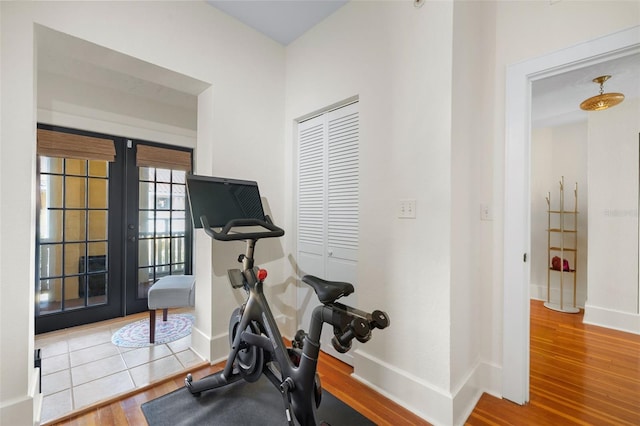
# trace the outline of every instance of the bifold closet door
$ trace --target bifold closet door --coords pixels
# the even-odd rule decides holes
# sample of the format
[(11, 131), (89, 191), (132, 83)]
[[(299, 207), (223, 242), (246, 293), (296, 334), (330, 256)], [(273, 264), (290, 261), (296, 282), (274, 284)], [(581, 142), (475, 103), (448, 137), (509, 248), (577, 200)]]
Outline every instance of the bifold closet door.
[[(324, 279), (351, 282), (357, 289), (357, 277), (359, 197), (359, 125), (358, 104), (354, 103), (338, 109), (332, 110), (298, 124), (298, 195), (297, 260), (301, 273), (316, 275)], [(302, 285), (298, 293), (299, 327), (307, 329), (312, 310), (319, 303), (312, 290)], [(351, 364), (351, 355), (335, 353), (330, 343), (332, 332), (328, 326), (323, 328), (322, 349)], [(356, 294), (341, 300), (345, 303), (356, 305)]]

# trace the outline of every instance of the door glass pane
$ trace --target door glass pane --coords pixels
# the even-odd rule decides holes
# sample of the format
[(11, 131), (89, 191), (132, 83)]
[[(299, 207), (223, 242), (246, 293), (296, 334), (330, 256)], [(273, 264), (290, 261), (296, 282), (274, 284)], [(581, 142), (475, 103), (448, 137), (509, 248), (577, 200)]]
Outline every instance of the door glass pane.
[(154, 282), (154, 268), (138, 268), (138, 275), (137, 298), (147, 298), (148, 294), (148, 290)]
[(40, 188), (40, 200), (43, 209), (48, 208), (59, 208), (63, 207), (63, 177), (54, 175), (44, 175), (41, 177)]
[(185, 213), (184, 211), (173, 211), (171, 218), (171, 236), (184, 236), (186, 231), (185, 226), (186, 226)]
[(154, 182), (139, 182), (139, 209), (152, 209), (154, 204)]
[(107, 252), (108, 244), (105, 240), (104, 242), (99, 242), (89, 243), (88, 246), (89, 261), (87, 267), (87, 271), (91, 273), (94, 272), (107, 272)]
[(172, 185), (172, 201), (171, 210), (185, 210), (186, 202), (185, 185)]
[(153, 211), (139, 211), (139, 238), (144, 238), (149, 237), (154, 235), (154, 230), (155, 216)]
[(73, 276), (64, 278), (64, 310), (69, 310), (81, 308), (85, 306), (84, 299), (84, 278), (81, 283), (80, 276)]
[(172, 182), (175, 183), (185, 184), (186, 182), (186, 171), (174, 170), (172, 172)]
[(184, 263), (185, 259), (185, 238), (172, 238), (172, 244), (171, 263), (174, 264), (180, 263)]
[(78, 159), (64, 159), (65, 167), (65, 174), (67, 175), (86, 176), (87, 172), (87, 161)]
[(63, 273), (62, 268), (62, 244), (44, 244), (40, 246), (39, 254), (40, 258), (40, 278), (57, 277), (62, 276)]
[(87, 276), (89, 282), (87, 302), (87, 306), (93, 306), (103, 304), (107, 302), (107, 292), (108, 274), (92, 274)]
[(95, 160), (89, 160), (89, 176), (98, 177), (104, 177), (104, 178), (108, 177), (108, 162)]
[(139, 170), (139, 179), (142, 181), (151, 181), (155, 180), (155, 168), (145, 167), (140, 167)]
[(155, 233), (156, 237), (162, 237), (170, 235), (170, 212), (166, 211), (158, 211), (156, 214), (156, 218)]
[(66, 210), (65, 215), (65, 220), (64, 239), (67, 241), (82, 241), (86, 239), (86, 210)]
[(164, 266), (159, 266), (155, 268), (155, 275), (156, 279), (158, 279), (162, 277), (170, 275), (170, 268), (169, 264)]
[(87, 276), (89, 280), (89, 288), (88, 286), (89, 295), (87, 298), (87, 306), (91, 306), (100, 305), (107, 303), (107, 292), (108, 274), (92, 274)]
[(71, 243), (64, 245), (64, 275), (68, 276), (71, 275), (77, 275), (81, 270), (84, 271), (85, 270), (84, 261), (86, 250), (86, 243)]
[(106, 255), (89, 255), (87, 265), (88, 273), (102, 272), (106, 271), (106, 259), (107, 261)]
[(170, 189), (171, 185), (166, 183), (156, 183), (156, 209), (161, 210), (170, 210), (170, 203), (171, 191)]
[(79, 298), (83, 298), (83, 304), (86, 296), (86, 305), (93, 305), (106, 303), (107, 285), (107, 259), (107, 242), (101, 242), (99, 243), (92, 243), (88, 244), (88, 251), (89, 255), (85, 258), (83, 255), (80, 265), (80, 272), (85, 274), (79, 276)]
[(156, 169), (156, 179), (154, 179), (158, 182), (171, 182), (171, 170), (167, 169)]
[(108, 181), (105, 179), (89, 178), (89, 190), (88, 197), (89, 203), (88, 208), (99, 208), (106, 209), (108, 206)]
[(86, 184), (86, 178), (82, 177), (65, 177), (65, 208), (86, 208), (86, 193), (87, 189)]
[(108, 226), (107, 222), (108, 216), (108, 210), (92, 210), (88, 212), (89, 217), (88, 224), (88, 239), (93, 241), (98, 240), (107, 240), (107, 232)]
[(61, 158), (48, 157), (42, 156), (40, 159), (40, 169), (42, 173), (62, 174), (64, 169), (63, 166), (63, 159)]
[(36, 302), (39, 304), (40, 314), (43, 314), (61, 311), (62, 289), (62, 279), (46, 279), (41, 281), (36, 295)]
[(48, 210), (42, 209), (40, 216), (40, 234), (41, 242), (61, 242), (63, 239), (63, 210)]
[(150, 266), (154, 264), (154, 249), (153, 251), (154, 243), (154, 239), (140, 239), (138, 242), (138, 266), (143, 267)]
[(170, 238), (156, 238), (155, 242), (156, 242), (155, 252), (156, 256), (155, 260), (155, 264), (158, 265), (170, 264)]

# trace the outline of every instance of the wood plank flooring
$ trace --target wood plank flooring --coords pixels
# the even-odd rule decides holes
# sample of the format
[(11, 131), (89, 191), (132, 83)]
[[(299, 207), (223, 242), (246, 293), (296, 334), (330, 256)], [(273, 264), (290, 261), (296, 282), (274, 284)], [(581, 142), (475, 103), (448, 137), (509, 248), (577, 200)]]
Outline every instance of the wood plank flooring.
[[(465, 424), (475, 426), (528, 425), (640, 425), (640, 336), (583, 324), (582, 314), (564, 314), (548, 310), (538, 301), (531, 302), (531, 402), (522, 406), (484, 394)], [(352, 368), (328, 356), (322, 356), (318, 365), (323, 387), (379, 425), (429, 425), (425, 421), (350, 377)], [(76, 413), (55, 425), (143, 425), (147, 423), (140, 408), (141, 404), (183, 386), (183, 374), (132, 393), (114, 401)], [(222, 364), (211, 366), (203, 365), (194, 372), (194, 377), (199, 378), (221, 369)]]
[(531, 301), (531, 349), (530, 402), (524, 407), (484, 394), (465, 424), (477, 426), (490, 425), (640, 425), (640, 336), (581, 323), (584, 314), (565, 314), (545, 309), (541, 301)]

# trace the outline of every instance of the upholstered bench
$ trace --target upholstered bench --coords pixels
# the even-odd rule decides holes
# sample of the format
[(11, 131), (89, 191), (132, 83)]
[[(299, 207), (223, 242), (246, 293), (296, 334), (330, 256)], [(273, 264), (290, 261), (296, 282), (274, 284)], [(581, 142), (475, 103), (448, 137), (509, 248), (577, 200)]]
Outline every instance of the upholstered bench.
[(167, 321), (168, 308), (191, 307), (195, 305), (195, 277), (192, 275), (170, 275), (161, 278), (152, 285), (148, 292), (148, 306), (150, 314), (150, 343), (155, 343), (156, 313), (156, 309), (163, 309), (163, 321)]

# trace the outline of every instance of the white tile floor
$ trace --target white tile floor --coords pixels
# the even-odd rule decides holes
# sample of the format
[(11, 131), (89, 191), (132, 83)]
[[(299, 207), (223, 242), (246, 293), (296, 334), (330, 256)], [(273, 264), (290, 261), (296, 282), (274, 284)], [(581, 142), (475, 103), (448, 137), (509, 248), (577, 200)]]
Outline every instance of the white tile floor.
[[(42, 423), (58, 418), (83, 407), (165, 378), (203, 361), (190, 348), (191, 336), (169, 343), (140, 348), (131, 348), (119, 347), (111, 343), (111, 335), (124, 325), (141, 319), (141, 314), (69, 329), (37, 335), (35, 339), (35, 348), (41, 348), (42, 368), (42, 390), (44, 397), (41, 418)], [(180, 310), (171, 313), (190, 311)]]

